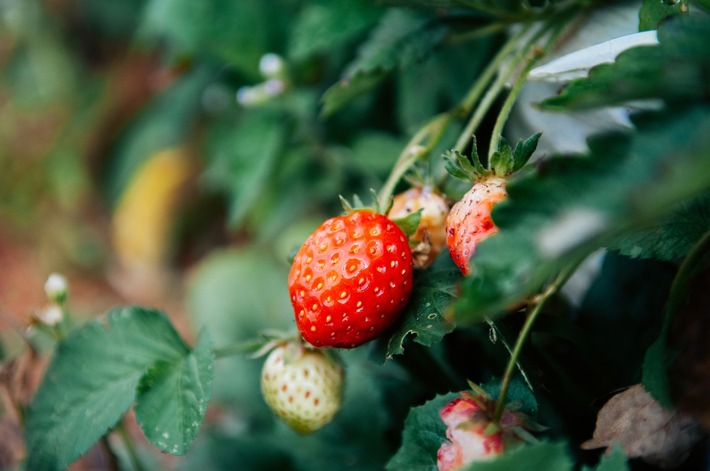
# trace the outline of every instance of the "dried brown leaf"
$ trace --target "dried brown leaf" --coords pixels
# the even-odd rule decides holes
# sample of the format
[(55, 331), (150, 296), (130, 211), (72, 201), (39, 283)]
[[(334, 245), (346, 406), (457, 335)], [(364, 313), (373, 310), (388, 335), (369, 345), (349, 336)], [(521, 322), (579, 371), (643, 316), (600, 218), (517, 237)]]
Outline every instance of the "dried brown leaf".
[(607, 448), (610, 450), (616, 443), (620, 443), (628, 457), (639, 458), (661, 467), (674, 467), (686, 459), (693, 447), (702, 438), (702, 432), (696, 421), (691, 417), (677, 411), (664, 409), (640, 384), (632, 387), (614, 396), (603, 406), (598, 415), (593, 438), (581, 444), (583, 449)]

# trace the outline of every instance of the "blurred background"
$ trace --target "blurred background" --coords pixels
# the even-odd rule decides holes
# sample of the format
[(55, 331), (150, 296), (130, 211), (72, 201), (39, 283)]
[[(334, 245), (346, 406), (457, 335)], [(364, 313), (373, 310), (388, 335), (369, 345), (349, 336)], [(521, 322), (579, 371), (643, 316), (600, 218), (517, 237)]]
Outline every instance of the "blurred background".
[[(410, 63), (394, 76), (384, 69), (363, 82), (371, 91), (353, 99), (347, 96), (324, 111), (321, 98), (358, 56), (361, 44), (371, 35), (392, 40), (426, 27), (437, 12), (385, 9), (369, 1), (285, 0), (3, 0), (0, 4), (0, 334), (1, 358), (12, 362), (3, 375), (2, 402), (27, 404), (39, 380), (46, 355), (27, 357), (26, 339), (47, 354), (53, 344), (28, 331), (32, 318), (48, 304), (42, 285), (52, 271), (67, 276), (72, 322), (79, 323), (118, 305), (139, 304), (164, 309), (189, 343), (201, 327), (208, 327), (218, 347), (254, 337), (262, 328), (293, 328), (286, 286), (288, 256), (322, 220), (341, 211), (338, 196), (365, 195), (382, 184), (410, 134), (429, 117), (456, 104), (499, 39), (496, 33), (453, 43), (423, 54), (414, 49)], [(412, 388), (385, 415), (383, 403), (387, 387), (406, 384), (406, 375), (394, 363), (373, 373), (366, 351), (349, 353), (348, 413), (320, 438), (298, 437), (273, 419), (257, 392), (260, 361), (237, 358), (218, 363), (213, 405), (204, 431), (185, 461), (162, 455), (145, 443), (138, 429), (131, 429), (146, 462), (161, 467), (190, 469), (196, 462), (214, 469), (277, 469), (319, 469), (332, 452), (354, 469), (379, 469), (396, 447)], [(13, 470), (24, 456), (20, 419), (5, 406), (0, 429), (0, 465)], [(78, 469), (103, 469), (112, 467), (96, 449), (74, 466)], [(471, 14), (456, 21), (480, 25), (482, 18)], [(284, 446), (284, 439), (300, 441), (297, 450)], [(422, 80), (431, 88), (422, 95)]]

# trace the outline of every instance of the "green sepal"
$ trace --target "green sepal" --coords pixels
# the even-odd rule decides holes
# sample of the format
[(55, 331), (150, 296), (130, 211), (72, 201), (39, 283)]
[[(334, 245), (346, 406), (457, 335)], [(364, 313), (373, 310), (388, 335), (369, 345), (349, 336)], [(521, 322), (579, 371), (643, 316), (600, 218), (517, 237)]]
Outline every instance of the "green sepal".
[(542, 133), (540, 132), (534, 134), (530, 137), (524, 140), (519, 140), (513, 152), (513, 162), (512, 171), (516, 172), (522, 168), (528, 161), (535, 151)]
[(393, 222), (398, 225), (408, 238), (415, 234), (420, 223), (422, 214), (423, 208), (420, 209), (402, 218), (394, 219)]
[(373, 211), (380, 214), (386, 214), (391, 207), (393, 202), (392, 197), (384, 207), (386, 211), (382, 211), (383, 207), (378, 198), (377, 192), (373, 189), (370, 189), (370, 193), (372, 197), (372, 203), (369, 205), (365, 205), (359, 195), (354, 194), (352, 198), (352, 204), (345, 198), (341, 195), (338, 195), (344, 210), (344, 213), (349, 214), (359, 210), (366, 210)]
[(505, 176), (512, 172), (514, 166), (513, 161), (513, 151), (506, 139), (501, 136), (498, 145), (497, 149), (489, 159), (489, 168), (491, 168), (494, 174), (500, 176)]
[(445, 167), (448, 173), (454, 177), (467, 181), (477, 181), (484, 175), (488, 173), (482, 165), (475, 150), (472, 153), (471, 160), (459, 152), (454, 150), (445, 152), (443, 156)]

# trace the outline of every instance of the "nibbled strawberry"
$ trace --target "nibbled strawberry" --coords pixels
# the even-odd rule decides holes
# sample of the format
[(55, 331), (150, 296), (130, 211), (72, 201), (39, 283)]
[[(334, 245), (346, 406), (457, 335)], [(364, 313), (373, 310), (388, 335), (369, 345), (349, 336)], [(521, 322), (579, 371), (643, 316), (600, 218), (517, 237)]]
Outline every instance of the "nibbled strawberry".
[(490, 423), (485, 412), (480, 404), (467, 395), (462, 395), (441, 409), (439, 413), (442, 420), (447, 426), (446, 435), (448, 441), (443, 443), (437, 453), (437, 464), (439, 471), (455, 471), (465, 467), (472, 462), (489, 460), (501, 454), (503, 450), (503, 431), (498, 431), (488, 436), (485, 432)]
[(324, 347), (353, 348), (379, 336), (396, 321), (405, 307), (411, 293), (413, 276), (412, 257), (406, 236), (396, 224), (383, 215), (367, 210), (357, 210), (348, 215), (335, 217), (324, 222), (306, 241), (295, 256), (288, 280), (288, 286), (298, 329), (305, 340), (315, 346)]
[(410, 236), (410, 240), (419, 244), (413, 249), (414, 267), (421, 269), (428, 267), (446, 246), (446, 219), (449, 212), (449, 206), (444, 198), (428, 186), (416, 186), (395, 196), (387, 217), (394, 220), (404, 218), (421, 209), (421, 218), (415, 234)]
[(439, 414), (446, 427), (446, 441), (442, 443), (437, 453), (437, 464), (439, 471), (456, 471), (468, 468), (472, 462), (491, 460), (500, 455), (511, 445), (518, 445), (524, 442), (534, 443), (538, 440), (529, 432), (545, 430), (520, 411), (521, 403), (511, 403), (504, 407), (498, 421), (494, 418), (497, 402), (477, 386), (473, 386), (475, 393), (464, 391), (455, 399), (439, 410)]
[(474, 253), (478, 244), (485, 239), (498, 232), (497, 228), (491, 218), (491, 211), (494, 205), (506, 198), (506, 179), (494, 175), (490, 175), (475, 183), (462, 199), (453, 206), (447, 218), (446, 226), (447, 238), (447, 243), (452, 259), (466, 277), (471, 273), (469, 262), (471, 257)]
[(292, 428), (302, 434), (313, 432), (329, 422), (340, 408), (344, 375), (342, 367), (322, 351), (306, 348), (302, 345), (286, 344), (277, 347), (270, 353), (262, 368), (261, 379), (261, 386), (263, 397), (273, 412)]

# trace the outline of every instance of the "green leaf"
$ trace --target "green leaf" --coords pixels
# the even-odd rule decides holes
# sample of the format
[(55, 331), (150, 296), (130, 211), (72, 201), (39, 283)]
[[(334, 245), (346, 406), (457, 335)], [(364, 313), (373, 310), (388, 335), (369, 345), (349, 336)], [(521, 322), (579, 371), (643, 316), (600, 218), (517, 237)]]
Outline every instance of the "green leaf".
[[(538, 409), (538, 404), (533, 392), (523, 380), (519, 376), (514, 376), (510, 382), (508, 391), (506, 397), (506, 404), (519, 403), (521, 407), (519, 410), (525, 414), (531, 419), (535, 419)], [(495, 378), (480, 386), (490, 397), (497, 399), (499, 395), (501, 386), (501, 378)]]
[(598, 465), (594, 468), (588, 467), (584, 467), (584, 471), (628, 471), (629, 467), (623, 449), (619, 443), (612, 448), (612, 453), (603, 455)]
[(328, 52), (340, 47), (345, 43), (356, 38), (374, 23), (380, 15), (381, 10), (373, 7), (372, 2), (361, 0), (342, 2), (332, 0), (327, 2), (309, 4), (304, 7), (296, 19), (292, 29), (289, 43), (289, 57), (295, 60), (302, 60), (316, 54)]
[(459, 393), (451, 393), (446, 395), (437, 397), (421, 406), (411, 409), (404, 423), (404, 428), (402, 436), (402, 444), (397, 452), (386, 465), (387, 471), (437, 471), (437, 451), (446, 438), (445, 434), (446, 426), (439, 416), (439, 410), (459, 396)]
[(391, 8), (384, 16), (367, 41), (362, 47), (356, 60), (348, 66), (342, 79), (328, 90), (323, 97), (323, 115), (328, 116), (367, 91), (373, 88), (392, 71), (423, 60), (442, 42), (446, 34), (446, 27), (412, 11)]
[(663, 217), (680, 202), (691, 199), (710, 188), (710, 136), (703, 130), (710, 129), (710, 109), (702, 107), (683, 108), (635, 116), (636, 132), (628, 135), (608, 134), (590, 140), (590, 154), (586, 157), (567, 157), (550, 159), (541, 165), (536, 173), (511, 180), (508, 187), (509, 198), (494, 208), (492, 217), (501, 232), (481, 243), (471, 261), (473, 274), (463, 282), (461, 301), (457, 305), (458, 320), (480, 320), (487, 315), (492, 315), (535, 291), (556, 272), (577, 261), (625, 231), (643, 227)]
[[(179, 336), (164, 313), (137, 307), (115, 309), (108, 313), (104, 322), (92, 321), (77, 329), (66, 339), (58, 343), (56, 352), (48, 368), (43, 381), (27, 413), (26, 439), (28, 450), (27, 469), (46, 470), (64, 469), (85, 452), (120, 419), (133, 402), (137, 387), (148, 370), (159, 364), (179, 365), (190, 353), (190, 349)], [(203, 413), (192, 417), (199, 425), (202, 421)], [(153, 388), (164, 388), (160, 381), (154, 381)], [(161, 408), (172, 408), (172, 403), (162, 403)], [(145, 426), (150, 428), (159, 425), (146, 421)], [(198, 354), (205, 357), (204, 345)], [(146, 389), (143, 394), (153, 394)], [(203, 361), (200, 366), (208, 367)], [(204, 401), (210, 398), (202, 396)]]
[(207, 167), (203, 173), (204, 183), (213, 188), (224, 192), (229, 196), (228, 205), (229, 209), (228, 218), (230, 226), (235, 227), (241, 224), (258, 199), (275, 167), (284, 143), (285, 135), (282, 120), (276, 115), (266, 112), (254, 112), (246, 115), (239, 123), (223, 122), (212, 130), (207, 151)]
[(163, 452), (179, 455), (183, 455), (196, 437), (207, 407), (207, 403), (211, 396), (211, 388), (214, 375), (214, 362), (215, 358), (212, 342), (207, 332), (202, 331), (193, 350), (177, 361), (161, 361), (153, 365), (143, 377), (139, 386), (135, 407), (136, 419), (146, 437)]
[[(216, 345), (225, 346), (240, 345), (257, 337), (266, 329), (288, 330), (293, 328), (293, 310), (286, 290), (281, 291), (274, 287), (286, 286), (288, 273), (287, 268), (276, 263), (273, 257), (273, 247), (267, 251), (257, 249), (254, 245), (237, 250), (233, 249), (214, 250), (195, 268), (187, 286), (186, 304), (193, 325), (203, 326), (208, 330)], [(235, 356), (226, 361), (218, 362), (213, 388), (213, 398), (221, 403), (239, 404), (239, 412), (250, 420), (269, 421), (273, 416), (262, 399), (259, 390), (259, 383), (261, 363), (242, 356)], [(296, 239), (302, 241), (317, 226), (312, 226)]]
[(269, 33), (276, 34), (283, 25), (279, 18), (289, 18), (291, 13), (287, 8), (286, 2), (278, 2), (278, 14), (274, 14), (274, 6), (257, 0), (241, 0), (237, 2), (218, 0), (203, 0), (196, 2), (189, 0), (150, 0), (145, 7), (143, 22), (139, 31), (139, 37), (167, 43), (177, 55), (195, 55), (215, 58), (238, 69), (242, 72), (257, 78), (258, 63), (261, 56), (269, 51)]
[(473, 463), (467, 467), (462, 468), (465, 471), (498, 471), (521, 470), (539, 470), (572, 471), (574, 468), (574, 463), (570, 457), (565, 443), (559, 443), (541, 442), (533, 445), (524, 445), (508, 450), (503, 454), (490, 461), (480, 462)]
[(434, 9), (463, 7), (480, 12), (492, 17), (512, 21), (518, 21), (535, 17), (537, 15), (543, 15), (554, 2), (547, 1), (507, 0), (385, 0), (389, 4), (421, 8), (432, 8)]
[(639, 31), (653, 30), (657, 29), (658, 25), (666, 18), (681, 13), (681, 1), (673, 2), (673, 3), (661, 0), (644, 0), (639, 13)]
[(665, 261), (673, 261), (683, 258), (697, 241), (710, 229), (710, 194), (705, 194), (691, 201), (682, 204), (667, 217), (659, 220), (655, 224), (625, 234), (613, 242), (610, 248), (619, 250), (623, 254), (635, 258), (653, 258)]
[(387, 75), (384, 70), (379, 69), (365, 72), (359, 72), (351, 79), (342, 79), (330, 87), (324, 94), (322, 100), (322, 110), (321, 115), (325, 117), (329, 116), (349, 104), (354, 100), (377, 86)]
[(411, 298), (401, 319), (396, 323), (391, 332), (387, 345), (386, 357), (390, 359), (393, 355), (403, 353), (404, 349), (403, 345), (406, 337), (414, 334), (414, 341), (425, 346), (431, 346), (439, 342), (443, 337), (454, 329), (454, 324), (447, 318), (447, 314), (455, 300), (457, 283), (461, 280), (461, 273), (447, 254), (441, 254), (428, 269), (417, 274), (415, 279)]
[(476, 149), (476, 141), (474, 136), (473, 138), (472, 158), (470, 160), (458, 151), (448, 151), (443, 154), (444, 164), (447, 171), (450, 175), (468, 182), (477, 180), (487, 172), (480, 162)]
[(673, 103), (678, 102), (691, 103), (706, 99), (710, 92), (710, 81), (706, 80), (710, 72), (710, 51), (706, 46), (710, 36), (710, 18), (694, 15), (678, 15), (662, 23), (658, 30), (659, 45), (636, 47), (621, 53), (613, 64), (603, 64), (592, 69), (587, 78), (570, 82), (559, 95), (543, 101), (540, 106), (548, 110), (578, 110), (618, 104), (634, 100), (657, 98)]
[(535, 151), (542, 133), (539, 132), (526, 139), (518, 141), (513, 152), (513, 172), (520, 170), (528, 161)]
[(410, 214), (403, 218), (393, 220), (408, 237), (409, 237), (415, 234), (420, 223), (422, 214), (423, 208), (421, 208), (415, 212)]
[[(442, 47), (435, 49), (429, 57), (421, 62), (399, 71), (396, 76), (396, 109), (398, 121), (402, 129), (413, 132), (443, 110), (455, 108), (468, 90), (470, 83), (461, 77), (476, 77), (486, 64), (498, 44), (496, 35), (486, 35), (478, 39), (458, 44), (447, 43)], [(422, 83), (426, 83), (426, 93), (422, 93)], [(450, 140), (442, 139), (442, 142), (449, 144)]]

